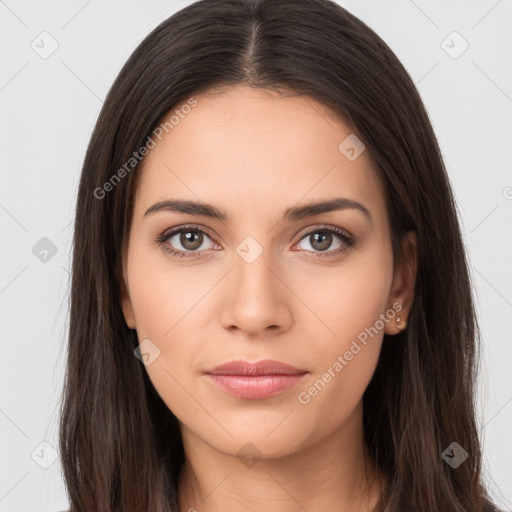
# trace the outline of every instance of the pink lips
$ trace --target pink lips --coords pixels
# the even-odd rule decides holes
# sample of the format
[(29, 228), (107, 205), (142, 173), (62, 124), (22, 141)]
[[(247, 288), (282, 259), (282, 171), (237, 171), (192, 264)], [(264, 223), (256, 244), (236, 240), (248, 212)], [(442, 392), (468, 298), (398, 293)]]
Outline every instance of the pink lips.
[(248, 399), (258, 399), (270, 397), (298, 384), (308, 372), (303, 369), (299, 369), (282, 362), (271, 360), (264, 360), (254, 363), (238, 360), (220, 365), (205, 372), (211, 382), (225, 392), (238, 397)]

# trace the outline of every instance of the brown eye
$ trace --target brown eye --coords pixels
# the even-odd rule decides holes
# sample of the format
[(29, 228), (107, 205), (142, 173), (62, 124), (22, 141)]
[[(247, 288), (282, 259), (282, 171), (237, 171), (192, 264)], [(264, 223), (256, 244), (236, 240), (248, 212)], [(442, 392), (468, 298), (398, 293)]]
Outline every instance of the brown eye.
[(326, 232), (318, 232), (309, 235), (309, 241), (311, 246), (315, 249), (320, 251), (324, 251), (328, 249), (331, 245), (333, 240), (333, 234)]
[(194, 251), (200, 248), (203, 242), (203, 233), (197, 230), (188, 230), (182, 231), (179, 235), (179, 241), (186, 250)]
[(343, 229), (335, 227), (326, 227), (322, 226), (304, 233), (302, 237), (297, 245), (301, 251), (306, 253), (308, 257), (325, 258), (338, 256), (349, 251), (356, 243), (355, 238)]
[[(181, 228), (166, 232), (157, 239), (157, 244), (163, 246), (164, 250), (175, 256), (184, 257), (192, 257), (201, 252), (210, 248), (214, 248), (215, 244), (207, 233), (202, 229), (194, 227), (181, 227)], [(204, 245), (206, 240), (210, 240), (210, 247)]]

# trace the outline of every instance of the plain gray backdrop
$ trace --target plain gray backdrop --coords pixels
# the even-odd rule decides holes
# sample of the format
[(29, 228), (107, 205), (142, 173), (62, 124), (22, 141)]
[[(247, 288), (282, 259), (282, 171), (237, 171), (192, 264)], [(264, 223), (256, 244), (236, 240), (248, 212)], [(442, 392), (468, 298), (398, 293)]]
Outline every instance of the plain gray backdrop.
[[(0, 512), (65, 510), (68, 505), (58, 458), (58, 411), (65, 361), (68, 289), (74, 209), (79, 176), (88, 141), (106, 93), (129, 55), (148, 33), (170, 15), (191, 2), (154, 0), (146, 1), (55, 0), (45, 1), (0, 0), (0, 130), (1, 152), (0, 222), (3, 258), (0, 273), (1, 357), (0, 362)], [(338, 2), (376, 31), (394, 51), (416, 83), (436, 131), (456, 197), (473, 280), (483, 338), (483, 349), (478, 398), (478, 411), (485, 461), (485, 478), (494, 499), (503, 510), (512, 510), (512, 346), (510, 333), (512, 312), (512, 226), (512, 1), (351, 0)]]

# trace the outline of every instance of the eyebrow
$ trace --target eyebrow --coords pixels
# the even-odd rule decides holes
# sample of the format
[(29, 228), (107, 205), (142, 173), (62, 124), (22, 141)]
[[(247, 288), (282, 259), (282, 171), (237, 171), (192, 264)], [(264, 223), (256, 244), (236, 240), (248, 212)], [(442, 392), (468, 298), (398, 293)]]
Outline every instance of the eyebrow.
[[(306, 217), (318, 215), (333, 211), (351, 209), (356, 209), (363, 213), (371, 225), (373, 223), (373, 219), (369, 209), (359, 202), (343, 197), (338, 197), (327, 200), (288, 208), (284, 213), (282, 217), (283, 221), (291, 222), (299, 220)], [(151, 206), (144, 214), (145, 217), (160, 211), (166, 211), (189, 214), (211, 218), (223, 221), (228, 221), (227, 214), (214, 206), (206, 203), (184, 200), (173, 199), (159, 202)]]

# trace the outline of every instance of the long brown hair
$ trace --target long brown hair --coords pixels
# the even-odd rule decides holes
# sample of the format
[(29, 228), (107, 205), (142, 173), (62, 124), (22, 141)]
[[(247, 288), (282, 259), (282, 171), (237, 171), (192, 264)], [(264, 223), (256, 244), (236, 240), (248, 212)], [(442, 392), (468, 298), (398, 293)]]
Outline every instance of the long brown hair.
[[(363, 398), (365, 441), (379, 468), (389, 476), (378, 509), (384, 511), (460, 512), (494, 510), (481, 480), (482, 455), (476, 422), (474, 397), (480, 337), (454, 198), (433, 128), (413, 82), (390, 48), (364, 23), (330, 0), (201, 0), (182, 9), (155, 28), (132, 53), (108, 93), (87, 150), (78, 191), (74, 231), (68, 350), (60, 426), (60, 456), (72, 512), (177, 511), (177, 481), (185, 458), (177, 420), (155, 391), (140, 360), (133, 354), (138, 345), (137, 334), (126, 326), (120, 304), (121, 255), (130, 227), (138, 164), (130, 158), (145, 144), (164, 114), (200, 92), (216, 86), (241, 84), (278, 91), (289, 90), (315, 98), (330, 108), (357, 134), (375, 160), (386, 187), (395, 265), (401, 260), (400, 240), (409, 229), (418, 236), (418, 266), (415, 295), (406, 330), (391, 338), (385, 334), (379, 364)], [(456, 441), (469, 455), (456, 469), (443, 459), (442, 452)]]

